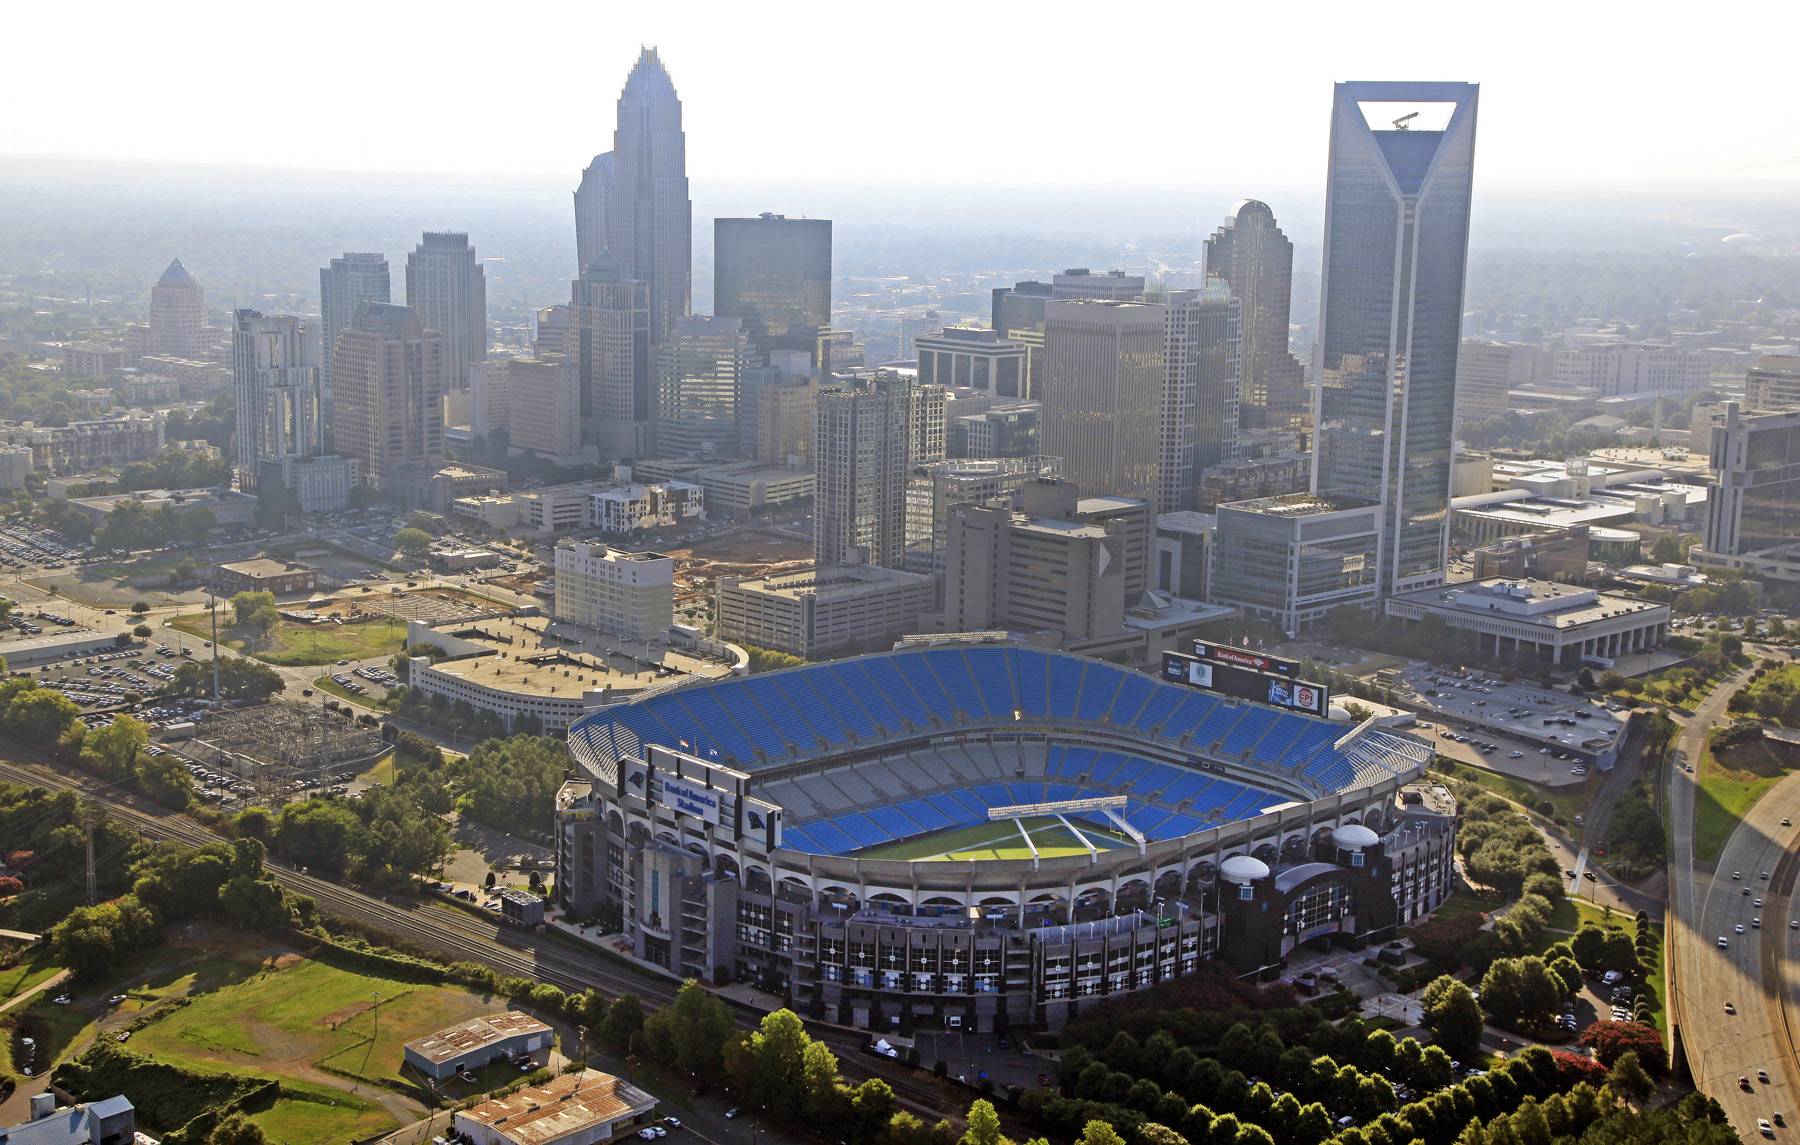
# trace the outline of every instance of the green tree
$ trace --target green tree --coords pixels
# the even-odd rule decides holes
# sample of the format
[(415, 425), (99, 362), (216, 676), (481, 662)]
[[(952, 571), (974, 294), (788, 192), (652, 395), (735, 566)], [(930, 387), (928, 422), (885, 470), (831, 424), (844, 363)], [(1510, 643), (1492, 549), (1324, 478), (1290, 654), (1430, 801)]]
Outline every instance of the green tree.
[(641, 1000), (634, 994), (628, 993), (619, 996), (607, 1010), (602, 1036), (607, 1042), (621, 1049), (629, 1048), (643, 1026), (644, 1016)]
[(1471, 1059), (1478, 1049), (1484, 1026), (1482, 1010), (1468, 986), (1461, 981), (1449, 976), (1439, 976), (1428, 985), (1422, 995), (1422, 1023), (1432, 1034), (1437, 1043), (1453, 1056), (1462, 1059)]
[(140, 753), (149, 745), (148, 724), (129, 715), (119, 714), (108, 726), (89, 732), (85, 738), (81, 758), (83, 765), (110, 777), (119, 778), (132, 775)]
[(1637, 1052), (1628, 1050), (1617, 1058), (1607, 1076), (1607, 1086), (1621, 1096), (1635, 1102), (1642, 1102), (1653, 1091), (1654, 1083), (1642, 1066)]
[(144, 601), (140, 600), (135, 602), (131, 605), (130, 610), (133, 614), (141, 615), (149, 611), (149, 605)]
[(431, 535), (421, 529), (409, 527), (400, 530), (394, 535), (393, 542), (396, 550), (409, 557), (421, 559), (429, 555), (431, 544)]
[(1079, 1138), (1078, 1145), (1125, 1145), (1124, 1140), (1111, 1125), (1103, 1121), (1091, 1120), (1084, 1125), (1083, 1135)]
[(994, 1106), (986, 1100), (977, 1100), (970, 1106), (967, 1116), (967, 1128), (960, 1141), (960, 1145), (1002, 1145), (1008, 1141), (1002, 1133), (1000, 1120)]
[(733, 1025), (729, 1012), (723, 1002), (692, 978), (683, 984), (671, 1009), (676, 1065), (690, 1074), (712, 1076), (717, 1074), (722, 1064), (722, 1055), (726, 1037)]
[(205, 1145), (266, 1145), (267, 1139), (259, 1126), (248, 1120), (241, 1114), (232, 1114), (213, 1128), (205, 1139)]

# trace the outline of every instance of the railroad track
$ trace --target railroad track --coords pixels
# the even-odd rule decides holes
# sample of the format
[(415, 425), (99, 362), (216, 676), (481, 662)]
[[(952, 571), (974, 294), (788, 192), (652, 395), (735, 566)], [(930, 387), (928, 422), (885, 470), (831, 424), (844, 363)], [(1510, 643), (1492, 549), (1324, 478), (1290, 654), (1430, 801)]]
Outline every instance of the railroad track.
[[(503, 974), (554, 984), (565, 990), (598, 989), (615, 997), (629, 992), (652, 1004), (672, 1003), (680, 986), (670, 979), (628, 967), (601, 955), (491, 923), (460, 909), (435, 902), (396, 901), (378, 894), (351, 889), (270, 860), (265, 868), (285, 889), (311, 897), (322, 912), (392, 935), (459, 960), (478, 962)], [(220, 836), (181, 814), (151, 805), (84, 776), (65, 774), (45, 765), (0, 761), (0, 782), (80, 791), (106, 803), (109, 813), (147, 838), (197, 846), (220, 841)], [(852, 1082), (879, 1077), (892, 1087), (900, 1105), (928, 1118), (961, 1116), (966, 1106), (937, 1086), (873, 1067), (860, 1036), (836, 1029), (814, 1028), (814, 1036), (830, 1045), (840, 1060), (840, 1071)], [(754, 1026), (763, 1012), (729, 1001), (740, 1026)]]

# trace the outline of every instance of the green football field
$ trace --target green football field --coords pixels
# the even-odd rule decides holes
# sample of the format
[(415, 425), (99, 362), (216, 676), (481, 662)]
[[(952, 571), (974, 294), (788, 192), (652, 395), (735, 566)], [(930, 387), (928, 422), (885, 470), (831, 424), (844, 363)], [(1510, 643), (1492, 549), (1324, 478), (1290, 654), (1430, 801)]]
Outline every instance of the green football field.
[[(855, 853), (858, 858), (916, 861), (980, 861), (1032, 858), (1032, 853), (1019, 832), (1017, 822), (1022, 822), (1042, 858), (1088, 854), (1087, 847), (1054, 816), (1037, 816), (1018, 821), (1006, 820), (950, 829), (880, 845)], [(1078, 825), (1095, 847), (1104, 850), (1124, 845), (1125, 841), (1116, 831), (1083, 822)]]

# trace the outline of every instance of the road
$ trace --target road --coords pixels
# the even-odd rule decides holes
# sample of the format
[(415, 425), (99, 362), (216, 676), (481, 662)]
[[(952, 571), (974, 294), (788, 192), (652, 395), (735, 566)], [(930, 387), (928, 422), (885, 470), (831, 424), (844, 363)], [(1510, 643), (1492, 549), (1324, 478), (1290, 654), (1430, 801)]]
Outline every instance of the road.
[[(566, 990), (596, 989), (613, 996), (632, 992), (653, 1006), (671, 1004), (680, 984), (589, 948), (555, 937), (517, 930), (439, 901), (392, 898), (352, 889), (270, 861), (267, 869), (286, 889), (312, 897), (322, 912), (404, 940), (454, 960), (467, 960), (490, 966), (502, 974), (555, 984)], [(0, 762), (0, 781), (88, 791), (114, 817), (152, 840), (173, 840), (197, 846), (220, 839), (195, 821), (114, 790), (100, 791), (100, 782), (64, 774), (45, 763), (13, 761)], [(903, 1071), (873, 1068), (877, 1059), (860, 1051), (865, 1039), (855, 1032), (810, 1025), (809, 1031), (839, 1055), (843, 1076), (853, 1083), (879, 1075), (893, 1087), (899, 1105), (932, 1120), (945, 1116), (961, 1118), (971, 1098)], [(740, 1026), (751, 1026), (762, 1016), (744, 1007), (735, 1007)]]
[[(1790, 776), (1768, 792), (1741, 820), (1713, 865), (1696, 861), (1693, 829), (1699, 765), (1707, 731), (1724, 716), (1730, 697), (1749, 681), (1748, 669), (1734, 674), (1700, 703), (1677, 738), (1667, 781), (1673, 844), (1670, 860), (1669, 1014), (1697, 1088), (1718, 1100), (1745, 1140), (1758, 1136), (1756, 1122), (1778, 1110), (1789, 1116), (1800, 1114), (1800, 1065), (1790, 1024), (1790, 1012), (1800, 1012), (1800, 976), (1794, 964), (1800, 953), (1800, 933), (1788, 925), (1796, 918), (1791, 897), (1800, 865), (1795, 849), (1800, 832), (1781, 825), (1781, 819), (1800, 820), (1800, 775)], [(1770, 1074), (1767, 1086), (1755, 1078), (1759, 1067)], [(1751, 1079), (1749, 1092), (1736, 1084), (1740, 1075)], [(1764, 925), (1758, 930), (1750, 921), (1758, 916)], [(1777, 1129), (1778, 1138), (1795, 1132)], [(1725, 1013), (1728, 1001), (1737, 1013)]]

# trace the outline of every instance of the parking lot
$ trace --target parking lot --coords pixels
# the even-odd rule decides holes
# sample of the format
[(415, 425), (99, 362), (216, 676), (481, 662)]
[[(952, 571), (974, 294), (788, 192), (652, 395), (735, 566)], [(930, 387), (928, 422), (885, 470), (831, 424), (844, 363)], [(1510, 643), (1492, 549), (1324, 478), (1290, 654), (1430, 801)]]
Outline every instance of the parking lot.
[(1591, 765), (1610, 767), (1630, 715), (1621, 706), (1502, 680), (1475, 672), (1449, 672), (1427, 665), (1413, 665), (1403, 672), (1400, 680), (1408, 702), (1419, 710), (1441, 716), (1444, 727), (1432, 729), (1441, 741), (1465, 745), (1467, 752), (1445, 751), (1447, 755), (1532, 781), (1553, 784), (1579, 781)]

